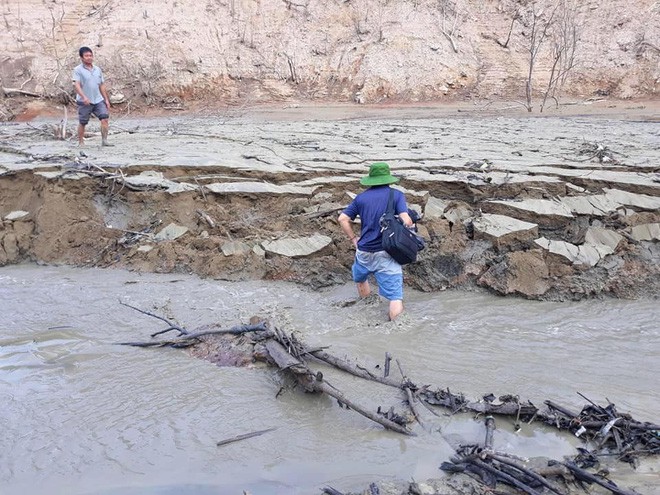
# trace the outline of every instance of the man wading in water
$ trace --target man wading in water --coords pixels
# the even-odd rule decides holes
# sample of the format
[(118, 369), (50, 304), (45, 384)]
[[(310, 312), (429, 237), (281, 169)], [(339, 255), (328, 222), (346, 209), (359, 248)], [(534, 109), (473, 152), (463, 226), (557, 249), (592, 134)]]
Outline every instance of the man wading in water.
[(79, 121), (78, 132), (78, 142), (81, 147), (84, 143), (85, 127), (88, 123), (92, 113), (100, 120), (102, 140), (102, 146), (113, 146), (107, 142), (108, 130), (108, 124), (110, 104), (101, 69), (93, 64), (94, 57), (91, 49), (87, 47), (81, 47), (78, 52), (82, 62), (73, 70), (73, 82), (75, 87)]
[[(379, 294), (389, 300), (389, 317), (391, 321), (403, 312), (403, 276), (401, 267), (382, 247), (380, 220), (387, 208), (390, 191), (389, 185), (400, 180), (391, 175), (389, 164), (380, 162), (371, 165), (369, 175), (361, 179), (360, 183), (369, 188), (357, 196), (349, 206), (340, 214), (338, 221), (342, 229), (356, 248), (356, 254), (352, 270), (353, 279), (357, 284), (359, 297), (368, 297), (371, 292), (368, 276), (373, 273), (379, 288)], [(414, 223), (409, 215), (405, 197), (400, 191), (394, 189), (395, 212), (406, 226), (410, 227)], [(351, 223), (359, 214), (361, 222), (361, 233), (359, 237), (355, 236)]]

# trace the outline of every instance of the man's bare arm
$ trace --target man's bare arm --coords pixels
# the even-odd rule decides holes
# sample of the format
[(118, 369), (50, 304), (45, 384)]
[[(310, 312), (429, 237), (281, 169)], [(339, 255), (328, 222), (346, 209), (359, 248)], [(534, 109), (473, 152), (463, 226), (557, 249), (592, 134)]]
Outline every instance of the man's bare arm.
[(351, 220), (349, 216), (343, 213), (341, 213), (338, 218), (338, 222), (341, 226), (342, 230), (349, 238), (353, 244), (356, 248), (357, 246), (358, 237), (354, 233), (353, 228), (351, 224)]
[(81, 86), (80, 81), (73, 81), (75, 90), (78, 95), (82, 98), (83, 102), (85, 105), (89, 105), (90, 101), (84, 93)]
[(413, 222), (411, 218), (407, 212), (403, 212), (398, 214), (399, 217), (402, 221), (405, 226), (409, 227), (413, 225)]
[(109, 110), (111, 106), (110, 102), (106, 88), (105, 83), (101, 83), (99, 87), (99, 89), (101, 93), (104, 98), (106, 105), (106, 106)]

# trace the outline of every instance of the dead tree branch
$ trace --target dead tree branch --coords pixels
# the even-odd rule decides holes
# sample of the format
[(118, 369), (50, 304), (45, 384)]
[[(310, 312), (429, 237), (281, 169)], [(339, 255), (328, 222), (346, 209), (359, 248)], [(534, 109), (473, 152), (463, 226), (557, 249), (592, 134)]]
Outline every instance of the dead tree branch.
[(314, 373), (303, 363), (297, 358), (291, 355), (282, 344), (273, 338), (265, 343), (266, 351), (281, 370), (289, 372), (304, 389), (309, 392), (319, 392), (327, 394), (360, 414), (390, 430), (407, 435), (415, 435), (406, 428), (386, 418), (381, 417), (362, 406), (349, 399), (341, 392), (324, 381), (322, 373), (318, 372)]

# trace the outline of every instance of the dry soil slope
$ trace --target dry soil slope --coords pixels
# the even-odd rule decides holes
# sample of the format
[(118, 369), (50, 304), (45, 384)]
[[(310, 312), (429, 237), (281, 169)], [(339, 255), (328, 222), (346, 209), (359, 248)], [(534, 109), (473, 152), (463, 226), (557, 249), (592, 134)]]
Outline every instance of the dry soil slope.
[[(69, 71), (77, 62), (76, 49), (83, 44), (93, 47), (114, 89), (130, 97), (142, 95), (159, 101), (168, 96), (274, 101), (286, 99), (322, 99), (328, 101), (424, 101), (471, 94), (482, 97), (519, 97), (523, 90), (529, 29), (517, 22), (508, 49), (503, 49), (495, 40), (505, 40), (511, 20), (511, 4), (526, 3), (513, 0), (454, 0), (461, 12), (455, 35), (457, 54), (441, 31), (442, 15), (438, 5), (451, 0), (332, 0), (325, 2), (306, 0), (163, 0), (159, 2), (68, 0), (3, 0), (0, 4), (2, 15), (0, 74), (3, 87), (22, 87), (31, 91), (55, 93), (60, 86), (69, 89)], [(655, 96), (660, 75), (660, 2), (653, 0), (580, 1), (581, 36), (578, 67), (568, 91), (587, 97), (597, 92), (619, 97)], [(540, 81), (549, 61), (540, 60)]]

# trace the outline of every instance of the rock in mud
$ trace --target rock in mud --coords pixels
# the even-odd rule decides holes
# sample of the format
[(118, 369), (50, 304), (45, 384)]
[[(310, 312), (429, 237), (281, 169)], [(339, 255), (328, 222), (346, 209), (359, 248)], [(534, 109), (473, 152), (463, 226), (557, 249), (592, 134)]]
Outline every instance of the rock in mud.
[(443, 290), (453, 286), (459, 285), (466, 281), (465, 272), (465, 262), (456, 254), (452, 253), (435, 256), (431, 258), (427, 258), (409, 265), (407, 269), (408, 273), (407, 282), (413, 287), (419, 290), (426, 291), (432, 291)]
[(227, 183), (216, 183), (205, 185), (206, 189), (216, 194), (237, 193), (259, 193), (282, 194), (291, 194), (305, 196), (311, 196), (319, 186), (314, 186), (310, 187), (298, 186), (291, 184), (279, 185), (266, 182), (231, 182)]
[(239, 241), (230, 241), (223, 244), (221, 248), (222, 252), (225, 256), (242, 255), (246, 255), (252, 251), (252, 248), (247, 244), (243, 242)]
[(452, 201), (446, 208), (443, 215), (448, 221), (455, 225), (459, 225), (462, 224), (468, 220), (473, 217), (473, 212), (470, 206), (465, 203), (458, 201)]
[(562, 198), (561, 203), (571, 210), (574, 214), (601, 217), (606, 216), (611, 213), (622, 207), (630, 207), (652, 211), (660, 209), (660, 198), (614, 189), (605, 189), (603, 194), (573, 196)]
[(561, 227), (574, 218), (572, 211), (565, 205), (558, 201), (542, 199), (526, 199), (521, 201), (507, 200), (497, 200), (485, 202), (482, 206), (482, 210), (492, 213), (507, 215), (527, 221), (532, 222), (545, 227)]
[(609, 249), (609, 253), (615, 252), (618, 248), (621, 242), (624, 241), (624, 237), (616, 232), (612, 230), (600, 227), (589, 227), (586, 232), (585, 237), (585, 243), (594, 246), (604, 246)]
[(288, 257), (301, 257), (310, 255), (323, 249), (332, 243), (332, 239), (324, 235), (316, 234), (312, 236), (301, 238), (286, 238), (273, 241), (266, 241), (261, 244), (265, 251)]
[(600, 217), (608, 215), (610, 212), (615, 211), (621, 204), (614, 201), (603, 194), (599, 195), (587, 195), (566, 197), (561, 200), (561, 203), (569, 209), (573, 213), (577, 215), (586, 215)]
[(9, 232), (4, 236), (3, 241), (3, 245), (6, 258), (8, 262), (13, 262), (18, 260), (19, 255), (19, 251), (18, 244), (16, 236), (13, 232)]
[(653, 224), (645, 224), (636, 226), (631, 229), (631, 236), (634, 240), (639, 241), (660, 241), (660, 223), (655, 223)]
[(532, 241), (538, 237), (538, 225), (520, 220), (507, 216), (494, 214), (484, 214), (473, 221), (474, 231), (474, 239), (477, 240), (483, 239), (491, 242), (499, 250), (513, 245), (520, 244)]
[(171, 223), (168, 225), (155, 235), (154, 238), (157, 242), (174, 240), (182, 236), (187, 233), (189, 228)]
[(11, 221), (15, 221), (20, 220), (28, 216), (29, 212), (21, 210), (17, 210), (11, 212), (4, 217), (5, 220)]
[(518, 251), (508, 254), (499, 262), (490, 267), (488, 271), (480, 277), (479, 284), (490, 288), (503, 295), (512, 294), (519, 294), (533, 299), (543, 295), (550, 289), (549, 270), (544, 258), (543, 253), (540, 249), (525, 251)]
[[(42, 176), (48, 179), (56, 179), (60, 178), (68, 180), (78, 180), (85, 179), (89, 177), (87, 174), (74, 172), (70, 170), (64, 170), (62, 171), (37, 171), (33, 173), (36, 175)], [(70, 166), (81, 167), (83, 164), (74, 164)]]
[(660, 209), (660, 197), (641, 194), (615, 189), (604, 189), (605, 195), (611, 200), (622, 205), (633, 207), (646, 210), (656, 210)]
[(142, 189), (164, 189), (173, 194), (188, 191), (196, 190), (197, 186), (187, 183), (175, 182), (165, 178), (163, 173), (149, 170), (136, 175), (128, 176), (124, 177), (123, 181), (128, 187), (132, 187), (139, 190)]
[(114, 92), (116, 93), (111, 94), (109, 100), (110, 98), (110, 103), (113, 105), (124, 103), (126, 102), (126, 96), (122, 93), (118, 92)]
[(13, 232), (16, 238), (16, 242), (20, 253), (27, 253), (31, 246), (31, 237), (34, 231), (34, 224), (29, 221), (16, 221), (12, 223), (13, 228)]
[(448, 202), (431, 196), (428, 199), (424, 209), (424, 219), (431, 219), (442, 218), (446, 207), (448, 206)]
[(601, 251), (595, 246), (585, 244), (578, 246), (565, 241), (552, 240), (542, 237), (534, 241), (536, 244), (550, 253), (564, 258), (574, 265), (585, 265), (591, 267), (596, 265), (605, 255), (610, 253), (605, 251)]

